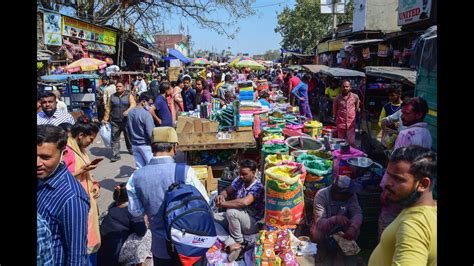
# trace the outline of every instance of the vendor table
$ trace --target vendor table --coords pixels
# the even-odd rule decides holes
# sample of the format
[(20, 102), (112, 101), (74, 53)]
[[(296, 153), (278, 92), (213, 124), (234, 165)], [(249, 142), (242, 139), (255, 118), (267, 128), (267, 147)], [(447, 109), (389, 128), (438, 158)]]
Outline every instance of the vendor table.
[(218, 133), (212, 132), (184, 134), (178, 134), (178, 143), (177, 150), (182, 151), (212, 150), (227, 149), (238, 149), (255, 148), (257, 144), (253, 135), (253, 131), (238, 131), (236, 132), (230, 132), (230, 138), (226, 139), (219, 139), (217, 136)]

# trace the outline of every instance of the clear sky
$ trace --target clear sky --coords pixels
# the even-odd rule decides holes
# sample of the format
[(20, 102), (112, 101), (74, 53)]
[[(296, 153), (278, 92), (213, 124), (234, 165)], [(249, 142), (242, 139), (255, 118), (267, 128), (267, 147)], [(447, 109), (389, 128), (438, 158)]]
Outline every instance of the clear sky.
[[(286, 6), (294, 8), (295, 4), (295, 0), (256, 0), (253, 6), (256, 14), (238, 21), (236, 26), (241, 29), (236, 35), (235, 39), (229, 39), (224, 35), (220, 35), (216, 32), (208, 29), (203, 29), (193, 20), (182, 18), (178, 18), (174, 15), (164, 23), (166, 34), (175, 34), (179, 33), (179, 27), (181, 23), (185, 30), (189, 27), (189, 32), (193, 46), (192, 47), (193, 51), (199, 49), (212, 51), (213, 50), (219, 53), (224, 49), (229, 50), (234, 54), (241, 52), (251, 54), (249, 55), (262, 54), (268, 50), (280, 49), (281, 34), (274, 32), (277, 22), (277, 13), (281, 12)], [(68, 15), (74, 14), (73, 10), (68, 8), (64, 8), (63, 12)], [(222, 20), (221, 14), (217, 12), (216, 17)]]
[(184, 19), (180, 20), (175, 19), (165, 24), (166, 32), (172, 34), (179, 32), (179, 25), (181, 22), (185, 29), (188, 25), (193, 45), (191, 49), (196, 50), (200, 49), (212, 51), (213, 49), (219, 53), (224, 49), (227, 50), (231, 47), (230, 51), (234, 54), (241, 52), (251, 54), (249, 55), (261, 54), (270, 49), (280, 49), (281, 34), (273, 32), (277, 22), (277, 13), (281, 12), (285, 6), (289, 6), (290, 8), (294, 8), (295, 0), (257, 0), (253, 5), (257, 14), (240, 20), (236, 25), (241, 29), (233, 40), (229, 39), (224, 35), (220, 35), (216, 32), (208, 29), (201, 29), (196, 22)]

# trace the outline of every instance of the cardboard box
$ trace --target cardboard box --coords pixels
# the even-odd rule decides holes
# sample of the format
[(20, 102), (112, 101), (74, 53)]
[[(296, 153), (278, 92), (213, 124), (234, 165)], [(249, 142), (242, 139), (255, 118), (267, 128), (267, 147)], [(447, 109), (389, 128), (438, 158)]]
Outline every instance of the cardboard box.
[(251, 126), (247, 126), (245, 127), (239, 127), (237, 131), (252, 131), (253, 129), (253, 127)]
[(216, 133), (218, 132), (218, 128), (219, 124), (217, 121), (210, 121), (209, 130), (209, 132), (216, 132)]
[(210, 121), (208, 120), (201, 120), (202, 127), (202, 131), (205, 132), (210, 132)]
[(210, 197), (211, 190), (212, 191), (217, 190), (218, 184), (218, 178), (214, 178), (212, 168), (211, 166), (203, 165), (194, 165), (196, 166), (191, 166), (195, 171), (198, 178), (202, 183), (206, 189), (207, 192)]
[(194, 132), (199, 133), (203, 132), (203, 128), (202, 124), (201, 119), (195, 119), (194, 122)]
[(177, 134), (186, 133), (193, 133), (195, 132), (194, 127), (194, 120), (197, 118), (179, 116), (178, 119), (177, 124), (177, 128), (176, 130)]

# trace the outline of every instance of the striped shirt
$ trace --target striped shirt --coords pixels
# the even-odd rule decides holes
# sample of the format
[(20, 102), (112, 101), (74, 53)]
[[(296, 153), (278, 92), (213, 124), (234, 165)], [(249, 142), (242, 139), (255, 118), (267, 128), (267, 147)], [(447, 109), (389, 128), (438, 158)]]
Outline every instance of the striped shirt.
[(75, 123), (74, 119), (70, 113), (62, 111), (58, 109), (56, 109), (55, 113), (50, 117), (47, 116), (43, 111), (38, 113), (37, 114), (37, 125), (50, 124), (56, 126), (66, 122), (71, 124)]
[(55, 265), (87, 265), (87, 238), (89, 203), (89, 197), (76, 179), (67, 169), (64, 163), (61, 163), (53, 175), (45, 181), (38, 180), (37, 193), (37, 212), (46, 220), (51, 231), (52, 241), (53, 259)]
[(53, 260), (52, 243), (51, 232), (48, 227), (47, 221), (43, 219), (41, 215), (38, 212), (37, 217), (37, 265), (41, 265), (48, 266), (53, 265)]

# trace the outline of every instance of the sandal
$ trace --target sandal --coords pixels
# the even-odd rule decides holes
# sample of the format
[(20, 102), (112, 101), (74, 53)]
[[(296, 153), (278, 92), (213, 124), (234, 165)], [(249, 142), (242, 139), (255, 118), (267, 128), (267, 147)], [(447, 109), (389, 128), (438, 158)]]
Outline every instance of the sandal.
[(241, 254), (243, 250), (243, 248), (241, 247), (237, 247), (239, 248), (233, 249), (231, 250), (228, 256), (228, 259), (227, 257), (228, 262), (233, 262), (238, 259)]

